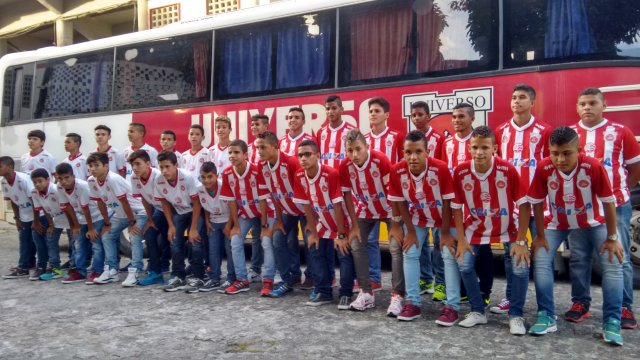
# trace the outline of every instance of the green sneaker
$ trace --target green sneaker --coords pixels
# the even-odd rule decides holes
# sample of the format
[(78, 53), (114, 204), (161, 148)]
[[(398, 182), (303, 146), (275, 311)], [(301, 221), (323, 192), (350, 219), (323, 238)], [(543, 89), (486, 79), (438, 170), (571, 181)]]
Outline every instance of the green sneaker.
[(621, 325), (620, 321), (609, 317), (603, 325), (603, 338), (605, 342), (615, 345), (622, 346), (623, 344), (623, 339), (621, 335)]
[(432, 300), (435, 301), (442, 301), (446, 300), (447, 296), (446, 295), (446, 286), (443, 284), (438, 284), (434, 286), (435, 290), (433, 293)]
[(46, 281), (55, 279), (62, 278), (64, 274), (64, 271), (60, 269), (48, 269), (46, 273), (40, 275), (40, 280)]
[(422, 295), (426, 293), (431, 294), (435, 293), (434, 292), (434, 284), (432, 283), (428, 283), (422, 280), (419, 280), (419, 285), (420, 289), (419, 294)]
[(531, 326), (529, 330), (529, 334), (534, 335), (545, 335), (545, 334), (557, 331), (557, 326), (555, 317), (549, 317), (545, 311), (538, 311), (537, 316), (536, 322)]
[(460, 303), (468, 303), (469, 301), (469, 297), (466, 295), (460, 297)]

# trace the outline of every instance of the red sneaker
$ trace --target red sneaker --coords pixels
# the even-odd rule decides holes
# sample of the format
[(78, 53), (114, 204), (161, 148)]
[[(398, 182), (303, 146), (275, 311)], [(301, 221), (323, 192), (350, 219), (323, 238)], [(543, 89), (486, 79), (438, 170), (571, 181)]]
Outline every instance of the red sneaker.
[(358, 279), (354, 280), (353, 292), (356, 293), (360, 291), (360, 288), (357, 280)]
[(263, 279), (263, 286), (260, 292), (260, 295), (266, 298), (273, 289), (273, 280), (271, 279)]
[(372, 291), (377, 292), (381, 290), (382, 290), (382, 286), (381, 282), (370, 281), (370, 283)]
[(93, 272), (91, 272), (89, 276), (86, 279), (85, 284), (89, 285), (93, 285), (94, 284), (94, 280), (100, 277), (101, 273)]
[(634, 329), (638, 327), (637, 321), (636, 320), (632, 311), (625, 307), (622, 308), (621, 323), (621, 327), (625, 329)]
[(574, 302), (572, 306), (565, 314), (565, 320), (570, 322), (579, 323), (590, 316), (589, 307), (579, 302)]
[(73, 270), (71, 270), (67, 275), (61, 282), (63, 283), (61, 284), (69, 284), (77, 282), (83, 281), (87, 278), (86, 277), (77, 271)]
[(249, 282), (245, 280), (245, 281), (236, 280), (233, 284), (224, 290), (225, 295), (226, 294), (237, 294), (237, 293), (249, 291)]
[(457, 321), (459, 317), (458, 312), (448, 305), (446, 305), (443, 309), (440, 315), (436, 321), (435, 322), (440, 325), (445, 326), (453, 326)]
[(411, 321), (420, 317), (421, 315), (421, 309), (410, 301), (406, 301), (404, 304), (403, 308), (399, 315), (397, 317), (398, 320), (405, 321)]

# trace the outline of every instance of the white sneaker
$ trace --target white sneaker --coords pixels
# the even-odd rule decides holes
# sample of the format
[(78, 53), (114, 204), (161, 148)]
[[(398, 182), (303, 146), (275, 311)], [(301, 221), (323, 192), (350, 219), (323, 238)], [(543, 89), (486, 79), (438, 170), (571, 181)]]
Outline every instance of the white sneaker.
[(397, 294), (392, 294), (390, 304), (387, 310), (387, 316), (393, 317), (397, 317), (402, 311), (404, 303), (404, 299), (401, 295)]
[(515, 335), (524, 335), (526, 334), (526, 330), (524, 322), (524, 319), (521, 317), (512, 317), (509, 319), (510, 333), (510, 334)]
[(138, 270), (137, 268), (129, 267), (128, 270), (128, 274), (127, 278), (120, 284), (124, 287), (135, 287), (138, 283)]
[(363, 291), (360, 291), (357, 297), (350, 305), (350, 309), (361, 311), (365, 311), (366, 309), (375, 308), (375, 300), (374, 295), (368, 293)]
[(263, 280), (261, 275), (250, 269), (248, 273), (249, 281), (251, 283), (262, 283)]
[(477, 312), (469, 312), (465, 317), (465, 319), (458, 323), (459, 326), (469, 328), (479, 324), (487, 324), (487, 320), (485, 315)]
[(108, 265), (105, 265), (104, 269), (102, 273), (98, 278), (94, 280), (94, 284), (107, 284), (112, 282), (116, 282), (119, 280), (118, 269), (112, 268), (114, 269), (110, 269)]

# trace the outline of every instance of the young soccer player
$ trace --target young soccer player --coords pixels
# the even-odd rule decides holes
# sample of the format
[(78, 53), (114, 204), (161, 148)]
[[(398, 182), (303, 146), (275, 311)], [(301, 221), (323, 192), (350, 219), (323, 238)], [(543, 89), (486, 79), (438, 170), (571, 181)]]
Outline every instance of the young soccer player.
[(181, 167), (195, 176), (199, 179), (200, 175), (200, 168), (204, 162), (209, 160), (210, 156), (209, 149), (202, 146), (202, 142), (205, 138), (204, 129), (201, 125), (197, 124), (190, 125), (189, 134), (189, 140), (191, 148), (183, 153), (182, 154), (182, 162)]
[[(421, 314), (421, 304), (419, 282), (421, 249), (429, 235), (428, 228), (440, 228), (443, 236), (447, 234), (450, 227), (451, 213), (450, 203), (455, 197), (452, 179), (445, 163), (439, 160), (428, 158), (427, 143), (425, 136), (422, 132), (415, 130), (408, 133), (403, 144), (405, 160), (392, 166), (390, 174), (389, 198), (392, 202), (393, 223), (391, 227), (390, 234), (404, 251), (403, 258), (403, 265), (406, 290), (406, 295), (402, 310), (397, 316), (398, 320), (409, 321), (419, 318)], [(403, 233), (401, 228), (403, 224), (406, 229)]]
[(232, 129), (231, 124), (231, 120), (226, 116), (217, 116), (214, 123), (216, 134), (218, 138), (216, 144), (215, 144), (209, 148), (210, 155), (210, 159), (215, 165), (219, 175), (228, 167), (231, 165), (229, 160), (228, 147), (231, 141), (230, 138), (230, 134)]
[(19, 251), (18, 266), (2, 277), (6, 279), (11, 279), (29, 276), (29, 269), (35, 266), (36, 247), (33, 239), (31, 226), (34, 218), (33, 203), (31, 197), (31, 193), (33, 189), (33, 183), (28, 175), (14, 170), (15, 162), (10, 156), (2, 156), (0, 159), (0, 185), (2, 189), (4, 200), (10, 201), (13, 212), (19, 239)]
[(430, 109), (427, 103), (423, 101), (418, 101), (411, 104), (411, 122), (417, 130), (423, 132), (427, 140), (429, 156), (431, 158), (435, 158), (439, 159), (442, 155), (442, 148), (444, 141), (444, 136), (428, 124), (431, 120)]
[(43, 168), (51, 175), (55, 175), (55, 167), (57, 163), (56, 159), (47, 151), (43, 148), (46, 138), (46, 136), (44, 132), (40, 130), (32, 130), (27, 134), (29, 151), (21, 156), (20, 163), (21, 169), (20, 171), (29, 175), (33, 171), (39, 168)]
[(75, 133), (69, 133), (65, 135), (65, 139), (64, 143), (65, 151), (69, 153), (69, 156), (63, 159), (63, 163), (67, 163), (71, 165), (72, 169), (73, 169), (74, 177), (85, 181), (88, 177), (88, 172), (86, 162), (86, 158), (80, 151), (82, 140), (81, 136)]
[[(115, 173), (109, 170), (109, 158), (107, 154), (94, 151), (87, 159), (90, 175), (88, 182), (92, 200), (97, 201), (99, 209), (104, 219), (104, 223), (101, 233), (105, 256), (104, 269), (100, 276), (93, 281), (94, 284), (105, 284), (118, 281), (118, 250), (122, 231), (128, 228), (131, 244), (131, 265), (128, 269), (128, 275), (121, 285), (127, 287), (134, 287), (138, 281), (138, 275), (143, 269), (142, 259), (143, 253), (141, 232), (147, 220), (142, 203), (132, 195), (131, 183)], [(113, 211), (113, 215), (109, 216), (109, 209)]]
[(331, 95), (325, 99), (325, 107), (327, 119), (327, 123), (318, 130), (316, 142), (319, 146), (320, 156), (320, 160), (322, 164), (337, 169), (341, 161), (346, 157), (344, 140), (346, 133), (350, 130), (355, 128), (355, 126), (346, 122), (342, 119), (343, 108), (341, 98), (335, 95)]
[(133, 152), (139, 149), (144, 150), (148, 152), (151, 160), (151, 164), (154, 168), (158, 166), (157, 159), (158, 152), (155, 148), (145, 143), (146, 128), (144, 124), (133, 122), (129, 124), (128, 131), (128, 138), (131, 144), (131, 145), (123, 150), (123, 154), (125, 162), (126, 172), (126, 177), (129, 182), (132, 174), (131, 164), (126, 161)]
[(119, 174), (124, 177), (126, 174), (126, 170), (125, 159), (122, 153), (118, 150), (114, 148), (108, 143), (111, 138), (111, 129), (105, 125), (99, 125), (94, 128), (95, 139), (98, 146), (96, 152), (107, 153), (109, 160), (109, 169), (113, 172)]
[[(162, 202), (163, 210), (168, 226), (167, 237), (171, 243), (172, 257), (172, 276), (163, 291), (171, 292), (182, 290), (189, 292), (197, 292), (204, 284), (204, 247), (199, 231), (199, 226), (204, 226), (201, 220), (201, 206), (198, 200), (197, 189), (198, 182), (195, 176), (188, 171), (177, 167), (177, 158), (173, 152), (163, 151), (158, 156), (160, 167), (161, 176), (156, 177), (154, 198)], [(186, 282), (185, 259), (187, 252), (194, 277)], [(187, 231), (189, 236), (184, 236)]]
[(261, 114), (256, 114), (251, 117), (251, 132), (254, 137), (254, 141), (248, 145), (247, 160), (252, 164), (257, 164), (260, 160), (258, 155), (256, 146), (255, 142), (257, 138), (257, 136), (268, 129), (269, 121), (268, 116)]
[[(490, 247), (492, 243), (503, 243), (506, 252), (514, 257), (508, 285), (511, 287), (509, 315), (510, 333), (514, 335), (526, 335), (523, 314), (529, 275), (529, 251), (526, 238), (530, 215), (530, 207), (519, 175), (513, 164), (494, 156), (497, 146), (493, 132), (488, 126), (480, 126), (473, 130), (469, 143), (469, 147), (472, 159), (457, 166), (454, 172), (453, 181), (457, 195), (451, 205), (455, 220), (457, 239), (457, 247), (456, 256), (461, 277), (467, 290), (472, 310), (459, 325), (463, 327), (470, 327), (480, 324), (486, 324), (487, 320), (484, 314), (486, 306), (479, 287), (475, 267), (475, 258), (481, 246)], [(450, 256), (453, 243), (448, 238), (445, 258)], [(515, 207), (519, 208), (518, 225), (517, 229), (513, 216)], [(463, 206), (469, 209), (469, 215), (463, 220)]]
[[(623, 262), (624, 289), (622, 307), (622, 327), (628, 329), (635, 329), (638, 325), (633, 313), (633, 272), (634, 266), (631, 260), (630, 224), (632, 212), (630, 201), (630, 189), (637, 185), (640, 175), (640, 147), (631, 130), (623, 125), (607, 120), (603, 115), (606, 105), (603, 94), (598, 88), (586, 88), (580, 93), (577, 103), (577, 110), (581, 120), (572, 128), (578, 132), (580, 139), (580, 146), (586, 155), (598, 159), (604, 167), (611, 185), (616, 201), (616, 214), (618, 234), (620, 242), (625, 254)], [(572, 261), (582, 264), (577, 268), (582, 272), (572, 272), (572, 297), (573, 305), (569, 311), (565, 313), (565, 319), (574, 322), (579, 322), (589, 316), (589, 310), (591, 299), (589, 288), (591, 271), (591, 257), (572, 256)]]
[(297, 107), (290, 108), (286, 118), (288, 122), (288, 132), (280, 139), (279, 146), (281, 151), (287, 155), (290, 156), (296, 157), (297, 153), (297, 148), (300, 142), (308, 139), (312, 139), (312, 136), (306, 133), (303, 128), (305, 124), (305, 115), (302, 109)]
[(231, 142), (229, 146), (229, 154), (232, 165), (222, 172), (222, 187), (219, 199), (226, 201), (229, 207), (232, 227), (230, 231), (233, 260), (237, 280), (225, 290), (225, 294), (235, 294), (249, 290), (249, 276), (247, 272), (244, 250), (244, 244), (248, 231), (252, 228), (252, 233), (258, 241), (254, 240), (252, 249), (260, 248), (264, 250), (265, 270), (263, 285), (260, 296), (267, 296), (273, 289), (273, 279), (275, 275), (275, 260), (271, 243), (271, 235), (268, 230), (272, 227), (275, 221), (274, 209), (266, 202), (269, 195), (264, 186), (260, 186), (264, 180), (256, 165), (247, 161), (247, 146), (244, 141), (239, 139)]
[(320, 155), (317, 143), (312, 140), (305, 140), (298, 146), (298, 156), (301, 167), (295, 174), (294, 197), (294, 202), (304, 205), (307, 221), (307, 227), (303, 230), (308, 233), (308, 246), (310, 250), (312, 269), (314, 280), (314, 289), (305, 305), (312, 306), (318, 306), (333, 302), (331, 282), (332, 275), (330, 269), (333, 265), (334, 243), (338, 251), (340, 266), (340, 285), (338, 310), (349, 310), (353, 292), (354, 270), (353, 258), (350, 253), (348, 234), (351, 225), (340, 189), (340, 181), (338, 171), (330, 166), (324, 165), (319, 162)]
[(176, 133), (171, 130), (165, 130), (161, 132), (160, 143), (162, 151), (170, 151), (175, 153), (177, 158), (179, 167), (182, 167), (182, 153), (174, 149), (176, 145), (177, 140)]
[[(590, 259), (595, 250), (602, 269), (603, 315), (603, 337), (605, 342), (622, 345), (623, 339), (620, 333), (620, 324), (623, 293), (623, 276), (622, 265), (624, 254), (617, 232), (615, 198), (608, 180), (606, 171), (597, 159), (580, 154), (579, 139), (575, 131), (567, 127), (558, 127), (550, 135), (550, 156), (539, 163), (528, 194), (530, 203), (533, 204), (536, 228), (541, 229), (532, 243), (534, 264), (534, 277), (538, 310), (536, 323), (529, 328), (529, 333), (535, 335), (543, 335), (557, 330), (553, 292), (553, 258), (561, 242), (568, 241), (572, 252)], [(570, 264), (570, 271), (584, 274), (583, 263), (573, 260)], [(549, 197), (551, 216), (545, 217), (543, 211), (543, 200)]]

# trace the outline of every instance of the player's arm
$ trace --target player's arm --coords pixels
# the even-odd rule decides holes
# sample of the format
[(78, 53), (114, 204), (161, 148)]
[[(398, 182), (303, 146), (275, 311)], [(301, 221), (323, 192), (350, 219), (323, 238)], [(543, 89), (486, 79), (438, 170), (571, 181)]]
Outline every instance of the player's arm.
[(18, 231), (21, 231), (22, 229), (22, 224), (19, 215), (19, 207), (12, 201), (10, 201), (12, 209), (14, 216), (15, 224)]
[(202, 240), (198, 231), (198, 223), (201, 217), (202, 206), (201, 205), (197, 198), (197, 195), (191, 197), (192, 201), (193, 210), (192, 211), (191, 226), (189, 232), (189, 241), (192, 243), (198, 242)]
[[(347, 224), (344, 223), (344, 210), (343, 212), (341, 201), (339, 202), (334, 202), (335, 215), (335, 219), (338, 230), (338, 235), (346, 233), (347, 227), (346, 229)], [(350, 243), (348, 238), (339, 239), (339, 238), (335, 240), (335, 247), (343, 254), (348, 254), (350, 250)], [(354, 218), (353, 221), (357, 221)]]
[(602, 254), (606, 250), (608, 250), (608, 259), (610, 263), (613, 263), (613, 256), (615, 255), (620, 263), (624, 262), (623, 261), (623, 250), (619, 240), (609, 240), (609, 237), (617, 233), (616, 205), (615, 201), (611, 202), (603, 202), (603, 207), (607, 232), (607, 238), (598, 251)]
[(136, 224), (136, 219), (132, 209), (126, 195), (119, 197), (119, 201), (124, 211), (129, 223), (128, 231), (132, 234), (138, 235), (142, 235), (141, 229), (138, 228)]
[(626, 165), (626, 168), (628, 172), (627, 177), (627, 185), (630, 190), (637, 186), (639, 181), (640, 181), (640, 162), (637, 162), (632, 164)]
[(352, 220), (352, 226), (348, 234), (349, 243), (355, 239), (356, 239), (362, 242), (365, 239), (360, 239), (360, 231), (358, 223), (358, 218), (355, 211), (355, 206), (353, 200), (351, 188), (347, 191), (343, 191), (343, 197), (347, 210), (348, 215)]
[(165, 217), (168, 226), (167, 237), (169, 241), (173, 241), (176, 235), (176, 231), (175, 226), (173, 220), (173, 207), (166, 199), (162, 198), (160, 200), (162, 204), (163, 210)]
[(147, 215), (147, 220), (143, 230), (142, 231), (144, 234), (149, 228), (153, 228), (157, 230), (157, 228), (153, 221), (153, 217), (154, 209), (152, 205), (143, 197), (141, 196), (142, 203), (144, 208)]
[(73, 209), (69, 204), (66, 204), (63, 209), (62, 209), (69, 223), (72, 236), (76, 236), (79, 235), (80, 231), (80, 225), (77, 217), (74, 210)]
[(98, 234), (93, 223), (90, 211), (88, 204), (87, 206), (81, 206), (81, 210), (86, 221), (87, 227), (87, 238), (89, 238), (89, 240), (94, 241), (98, 238)]
[(102, 235), (109, 232), (110, 230), (111, 224), (107, 208), (105, 203), (100, 199), (99, 199), (97, 200), (96, 200), (98, 208), (104, 220), (104, 224), (102, 229), (101, 231), (101, 235)]
[(238, 208), (237, 204), (234, 199), (230, 201), (226, 201), (230, 211), (230, 223), (231, 221), (230, 227), (229, 238), (230, 238), (235, 235), (240, 235), (240, 229), (238, 215)]

